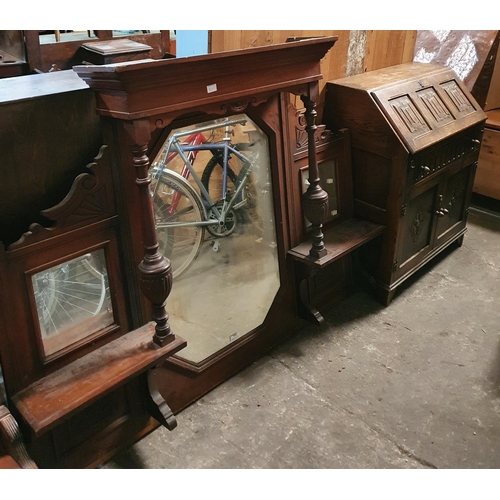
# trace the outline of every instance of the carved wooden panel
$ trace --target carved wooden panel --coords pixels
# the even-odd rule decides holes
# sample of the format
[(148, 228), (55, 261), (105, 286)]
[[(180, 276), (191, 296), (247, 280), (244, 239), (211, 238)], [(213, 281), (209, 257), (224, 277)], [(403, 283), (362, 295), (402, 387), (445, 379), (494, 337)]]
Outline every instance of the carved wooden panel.
[(465, 94), (460, 88), (455, 79), (450, 81), (441, 83), (441, 87), (446, 93), (449, 97), (452, 103), (456, 106), (456, 110), (458, 111), (459, 115), (464, 115), (469, 114), (474, 112), (474, 107), (468, 98)]
[(454, 118), (434, 88), (427, 88), (416, 93), (436, 123), (442, 126), (453, 121)]
[(442, 200), (440, 205), (440, 209), (444, 209), (444, 215), (438, 218), (437, 233), (437, 238), (440, 238), (449, 230), (464, 220), (468, 192), (473, 165), (462, 169), (448, 177)]
[(436, 196), (437, 185), (434, 189), (430, 189), (424, 192), (409, 202), (406, 214), (402, 216), (406, 227), (403, 248), (400, 263), (401, 267), (411, 258), (431, 243), (433, 215), (433, 209)]
[[(307, 157), (308, 137), (306, 127), (306, 120), (304, 114), (304, 109), (297, 109), (292, 105), (290, 103), (290, 116), (293, 116), (293, 128), (290, 135), (295, 138), (294, 147), (295, 145), (294, 156), (295, 161)], [(324, 124), (318, 124), (314, 134), (314, 142), (318, 153), (322, 151), (334, 140), (338, 138), (338, 134), (334, 134), (332, 131), (328, 130)]]
[(430, 129), (424, 118), (408, 95), (398, 97), (389, 100), (389, 104), (394, 111), (396, 115), (400, 120), (402, 125), (408, 130), (409, 134), (417, 137), (430, 131)]

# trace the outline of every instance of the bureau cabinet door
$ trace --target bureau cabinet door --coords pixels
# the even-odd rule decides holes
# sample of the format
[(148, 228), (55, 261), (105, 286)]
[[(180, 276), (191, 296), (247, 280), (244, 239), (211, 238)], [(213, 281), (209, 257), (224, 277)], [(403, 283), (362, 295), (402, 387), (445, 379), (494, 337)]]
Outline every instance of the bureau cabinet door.
[(424, 188), (416, 190), (414, 194), (407, 204), (403, 207), (400, 223), (400, 239), (398, 257), (394, 267), (395, 274), (394, 278), (398, 278), (418, 264), (433, 248), (433, 243), (436, 203), (439, 192), (439, 181), (437, 180)]
[(436, 239), (435, 246), (437, 247), (444, 243), (466, 227), (466, 210), (469, 204), (470, 190), (470, 186), (473, 179), (474, 165), (472, 164), (466, 167), (451, 173), (444, 180), (438, 198)]

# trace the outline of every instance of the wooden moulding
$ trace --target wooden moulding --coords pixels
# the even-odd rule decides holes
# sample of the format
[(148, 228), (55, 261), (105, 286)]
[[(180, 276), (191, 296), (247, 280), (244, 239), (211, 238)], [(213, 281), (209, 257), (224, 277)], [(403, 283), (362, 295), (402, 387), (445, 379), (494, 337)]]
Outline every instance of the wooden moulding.
[(164, 347), (156, 347), (151, 340), (156, 324), (152, 322), (140, 328), (124, 335), (36, 382), (11, 398), (19, 413), (32, 430), (36, 436), (40, 436), (100, 398), (137, 376), (158, 365), (170, 356), (186, 346), (186, 342), (178, 337)]
[(314, 268), (322, 268), (332, 263), (348, 254), (357, 248), (378, 236), (385, 230), (385, 226), (367, 221), (354, 218), (351, 218), (325, 231), (324, 236), (324, 243), (327, 251), (326, 255), (318, 259), (314, 259), (309, 256), (309, 251), (311, 247), (311, 240), (308, 240), (289, 250), (288, 255), (292, 258)]
[(74, 70), (96, 93), (98, 114), (128, 120), (174, 112), (185, 112), (216, 103), (237, 103), (241, 99), (263, 95), (269, 96), (279, 91), (299, 88), (322, 78), (320, 67), (320, 60), (334, 44), (338, 37), (324, 37), (254, 48), (184, 58), (164, 60), (147, 60), (100, 66), (74, 66)]

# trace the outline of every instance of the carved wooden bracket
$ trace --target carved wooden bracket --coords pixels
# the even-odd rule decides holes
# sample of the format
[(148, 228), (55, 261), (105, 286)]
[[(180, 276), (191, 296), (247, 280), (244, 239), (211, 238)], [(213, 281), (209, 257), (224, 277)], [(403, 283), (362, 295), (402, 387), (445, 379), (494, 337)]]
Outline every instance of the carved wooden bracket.
[(0, 406), (0, 442), (7, 453), (24, 469), (36, 469), (38, 468), (34, 462), (29, 456), (25, 447), (22, 435), (16, 421), (9, 411), (5, 406)]
[(152, 369), (148, 371), (148, 386), (150, 394), (149, 409), (150, 414), (161, 424), (169, 430), (171, 431), (177, 427), (177, 421), (172, 411), (161, 394), (159, 390), (156, 375), (156, 369)]
[[(308, 147), (308, 133), (306, 129), (307, 124), (303, 108), (302, 110), (296, 110), (295, 115), (295, 148), (294, 155), (295, 159), (301, 158), (307, 155)], [(332, 131), (328, 130), (324, 124), (318, 124), (314, 133), (314, 142), (317, 153), (321, 148), (322, 144), (328, 144), (335, 135)]]
[(39, 242), (59, 235), (65, 232), (115, 215), (114, 200), (111, 184), (109, 177), (109, 154), (107, 146), (103, 145), (92, 163), (87, 166), (89, 172), (82, 173), (76, 177), (70, 190), (64, 199), (53, 207), (42, 211), (41, 215), (54, 222), (52, 227), (47, 228), (37, 223), (31, 224), (28, 231), (23, 234), (20, 239), (9, 246), (8, 250), (13, 250)]
[(317, 272), (317, 269), (306, 266), (305, 270), (306, 276), (300, 281), (299, 286), (299, 294), (302, 304), (307, 312), (308, 320), (317, 325), (321, 325), (324, 321), (324, 318), (319, 311), (313, 304), (311, 300), (311, 280)]

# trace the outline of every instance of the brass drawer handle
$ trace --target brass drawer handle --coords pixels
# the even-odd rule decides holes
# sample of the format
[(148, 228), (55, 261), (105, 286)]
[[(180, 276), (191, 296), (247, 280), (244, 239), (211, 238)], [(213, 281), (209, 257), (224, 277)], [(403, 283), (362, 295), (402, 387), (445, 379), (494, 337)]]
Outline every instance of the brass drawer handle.
[(441, 217), (442, 217), (449, 213), (449, 211), (447, 209), (443, 208), (436, 210), (436, 214)]

